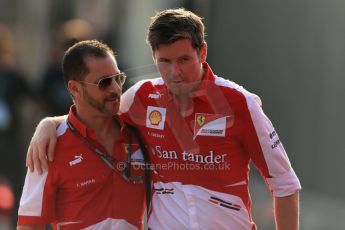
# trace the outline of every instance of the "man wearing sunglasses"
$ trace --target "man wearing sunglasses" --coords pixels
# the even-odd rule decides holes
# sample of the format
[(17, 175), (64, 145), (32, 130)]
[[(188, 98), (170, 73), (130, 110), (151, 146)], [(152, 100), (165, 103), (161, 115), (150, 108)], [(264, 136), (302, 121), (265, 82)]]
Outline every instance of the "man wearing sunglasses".
[(45, 224), (51, 224), (54, 229), (143, 229), (144, 193), (142, 173), (139, 168), (134, 169), (130, 162), (135, 161), (138, 165), (143, 159), (142, 152), (136, 139), (119, 117), (114, 115), (119, 111), (121, 93), (125, 78), (125, 74), (120, 72), (113, 52), (107, 45), (95, 40), (79, 42), (67, 50), (63, 59), (63, 77), (74, 102), (67, 117), (56, 130), (57, 140), (55, 151), (55, 160), (48, 165), (49, 170), (40, 175), (36, 172), (27, 172), (25, 183), (18, 213), (18, 229), (44, 229)]
[[(182, 9), (169, 9), (157, 13), (152, 19), (148, 32), (147, 41), (151, 48), (153, 60), (159, 71), (161, 78), (139, 81), (122, 95), (120, 110), (125, 121), (135, 125), (145, 140), (150, 152), (150, 158), (153, 168), (152, 179), (154, 190), (148, 223), (149, 229), (221, 229), (250, 230), (257, 229), (251, 214), (251, 202), (249, 192), (249, 162), (254, 163), (267, 183), (274, 197), (274, 210), (277, 229), (298, 230), (299, 191), (301, 187), (278, 136), (271, 123), (262, 110), (260, 98), (232, 82), (215, 75), (206, 61), (207, 51), (207, 44), (204, 38), (204, 26), (200, 17), (189, 11)], [(48, 119), (39, 125), (29, 150), (27, 163), (32, 170), (34, 160), (36, 170), (41, 171), (40, 158), (45, 160), (47, 144), (55, 139), (54, 135), (44, 133), (56, 126)], [(52, 158), (50, 149), (47, 157)], [(47, 164), (43, 160), (42, 165)]]

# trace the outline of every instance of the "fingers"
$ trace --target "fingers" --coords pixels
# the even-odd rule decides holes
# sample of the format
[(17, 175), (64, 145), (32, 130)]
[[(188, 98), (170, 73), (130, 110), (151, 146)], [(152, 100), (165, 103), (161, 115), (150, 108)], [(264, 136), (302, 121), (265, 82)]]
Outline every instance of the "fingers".
[(26, 159), (26, 168), (27, 166), (32, 173), (34, 170), (34, 168), (32, 156), (32, 149), (31, 142), (28, 148)]
[[(57, 140), (56, 133), (56, 125), (52, 118), (45, 118), (37, 126), (29, 146), (27, 154), (26, 163), (30, 170), (31, 171), (37, 170), (38, 174), (42, 174), (44, 170), (48, 170), (48, 160), (53, 161), (54, 150), (56, 145)], [(60, 119), (65, 119), (65, 117), (60, 117)]]
[(39, 153), (41, 154), (38, 154), (39, 161), (41, 166), (41, 170), (43, 171), (47, 171), (48, 169), (48, 167), (47, 158), (45, 154)]
[(49, 161), (53, 161), (55, 147), (56, 145), (57, 139), (55, 136), (54, 138), (50, 138), (50, 143), (48, 145), (48, 152), (47, 156)]
[(42, 170), (40, 162), (39, 155), (37, 149), (38, 148), (32, 147), (33, 151), (32, 152), (32, 158), (34, 166), (34, 170), (36, 170), (37, 171), (39, 175), (41, 175), (43, 171)]
[[(41, 171), (46, 170), (48, 170), (48, 166), (46, 153), (47, 149), (48, 142), (44, 141), (39, 141), (41, 142), (37, 143), (36, 150), (37, 148), (37, 153), (34, 154), (37, 159), (37, 164), (38, 162), (37, 168), (40, 168)], [(35, 165), (36, 167), (36, 163), (35, 161)]]

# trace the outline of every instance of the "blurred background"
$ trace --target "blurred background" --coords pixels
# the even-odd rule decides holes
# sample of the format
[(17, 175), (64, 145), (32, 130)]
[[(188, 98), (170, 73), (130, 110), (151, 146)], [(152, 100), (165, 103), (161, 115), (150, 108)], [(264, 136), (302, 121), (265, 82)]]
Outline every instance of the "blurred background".
[[(145, 43), (146, 29), (155, 11), (180, 6), (193, 11), (203, 17), (206, 27), (208, 47), (208, 61), (216, 74), (232, 80), (262, 97), (264, 111), (271, 119), (283, 142), (294, 168), (302, 183), (301, 200), (301, 229), (332, 230), (344, 229), (345, 205), (345, 183), (340, 179), (344, 176), (345, 154), (345, 108), (344, 104), (345, 94), (345, 0), (292, 0), (288, 1), (266, 0), (244, 0), (240, 1), (228, 0), (141, 0), (30, 0), (0, 0), (0, 223), (0, 230), (15, 228), (17, 208), (26, 171), (25, 159), (28, 143), (38, 121), (45, 116), (66, 114), (71, 101), (61, 78), (60, 63), (64, 50), (76, 41), (92, 38), (100, 39), (110, 45), (117, 53), (120, 68), (128, 72), (129, 78), (127, 87), (142, 78), (158, 75), (153, 65), (149, 48)], [(270, 194), (260, 176), (252, 169), (251, 187), (254, 217), (259, 229), (274, 229)]]

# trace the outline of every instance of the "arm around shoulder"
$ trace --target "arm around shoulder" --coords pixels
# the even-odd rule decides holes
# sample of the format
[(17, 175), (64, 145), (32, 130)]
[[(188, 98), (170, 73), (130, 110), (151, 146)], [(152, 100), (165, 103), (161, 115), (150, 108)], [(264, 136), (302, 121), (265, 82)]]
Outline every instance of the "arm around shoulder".
[(67, 117), (67, 115), (61, 115), (63, 116), (46, 117), (40, 121), (36, 129), (36, 130), (41, 126), (46, 127), (44, 126), (48, 126), (49, 127), (50, 125), (55, 126), (55, 130)]
[(40, 121), (40, 122), (37, 126), (30, 143), (27, 153), (26, 164), (32, 172), (35, 168), (41, 175), (43, 169), (47, 169), (47, 157), (51, 162), (53, 159), (54, 151), (57, 139), (56, 132), (57, 127), (66, 119), (67, 115), (62, 116), (52, 117), (47, 117)]

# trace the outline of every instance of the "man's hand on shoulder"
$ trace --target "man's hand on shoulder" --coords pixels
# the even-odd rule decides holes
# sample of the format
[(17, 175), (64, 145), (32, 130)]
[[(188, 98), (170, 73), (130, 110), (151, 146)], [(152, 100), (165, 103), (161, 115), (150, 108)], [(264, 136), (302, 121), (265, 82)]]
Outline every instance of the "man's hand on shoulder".
[(66, 119), (66, 114), (65, 116), (53, 117), (47, 117), (40, 121), (34, 133), (27, 151), (26, 164), (28, 168), (32, 171), (37, 170), (38, 174), (42, 174), (43, 170), (48, 170), (48, 160), (53, 161), (55, 147), (57, 139), (56, 133), (56, 129), (62, 121)]

